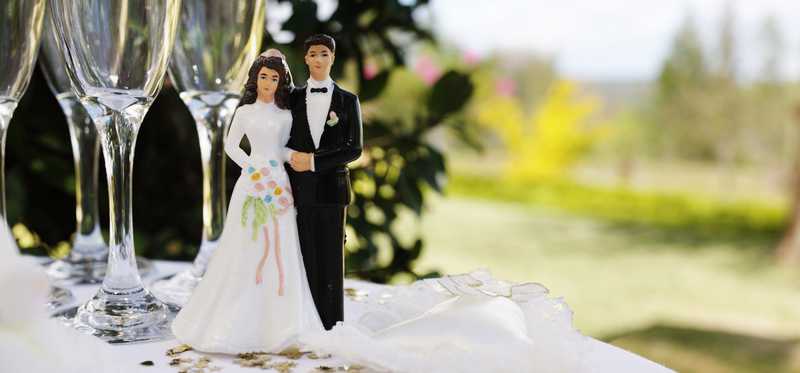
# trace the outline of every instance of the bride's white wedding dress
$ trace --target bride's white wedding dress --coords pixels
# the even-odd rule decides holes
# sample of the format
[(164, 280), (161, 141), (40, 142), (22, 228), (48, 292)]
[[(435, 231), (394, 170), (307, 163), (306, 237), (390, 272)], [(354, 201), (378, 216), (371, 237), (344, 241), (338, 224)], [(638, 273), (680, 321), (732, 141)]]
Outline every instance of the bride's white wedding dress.
[[(306, 276), (296, 226), (296, 213), (284, 164), (290, 154), (284, 147), (288, 139), (292, 119), (289, 111), (280, 109), (273, 103), (265, 103), (256, 99), (255, 103), (239, 107), (232, 122), (225, 146), (226, 153), (242, 168), (242, 173), (236, 183), (231, 197), (223, 231), (203, 279), (173, 323), (172, 330), (178, 340), (202, 352), (237, 353), (252, 351), (279, 351), (293, 344), (298, 333), (324, 330), (313, 302)], [(241, 140), (246, 134), (251, 150), (249, 157), (239, 146)]]

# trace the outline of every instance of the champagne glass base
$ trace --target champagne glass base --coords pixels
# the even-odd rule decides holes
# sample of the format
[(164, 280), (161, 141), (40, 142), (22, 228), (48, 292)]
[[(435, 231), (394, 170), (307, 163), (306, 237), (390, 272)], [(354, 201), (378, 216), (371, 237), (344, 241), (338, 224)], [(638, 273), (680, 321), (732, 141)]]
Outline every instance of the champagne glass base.
[(183, 307), (188, 301), (192, 293), (202, 279), (194, 274), (192, 269), (187, 269), (176, 274), (170, 278), (154, 281), (149, 287), (153, 295), (171, 307), (179, 309)]
[[(70, 255), (63, 259), (56, 260), (47, 265), (46, 272), (52, 282), (59, 285), (74, 285), (95, 284), (100, 283), (104, 280), (107, 264), (107, 248), (106, 253), (101, 257), (86, 257), (82, 258)], [(137, 265), (140, 276), (144, 277), (152, 273), (153, 265), (151, 261), (145, 258), (137, 257)]]
[(90, 245), (74, 246), (72, 250), (65, 258), (57, 260), (47, 266), (46, 272), (51, 281), (61, 285), (70, 285), (93, 284), (102, 282), (105, 275), (107, 262), (108, 248), (102, 243)]
[(141, 288), (136, 289), (132, 292), (118, 293), (113, 293), (101, 288), (95, 296), (76, 310), (76, 314), (73, 320), (73, 326), (78, 330), (98, 337), (110, 343), (135, 343), (164, 340), (172, 337), (170, 329), (171, 319), (169, 309), (166, 305), (154, 297), (147, 289)]

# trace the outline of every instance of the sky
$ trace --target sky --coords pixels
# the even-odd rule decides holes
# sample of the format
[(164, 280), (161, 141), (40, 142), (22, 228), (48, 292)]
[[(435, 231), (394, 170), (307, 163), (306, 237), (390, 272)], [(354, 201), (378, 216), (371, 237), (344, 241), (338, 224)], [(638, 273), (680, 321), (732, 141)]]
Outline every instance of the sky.
[(670, 48), (673, 37), (687, 15), (693, 16), (705, 45), (714, 49), (720, 25), (720, 17), (727, 2), (732, 2), (737, 20), (738, 60), (742, 76), (747, 79), (758, 75), (763, 55), (759, 52), (760, 44), (759, 33), (767, 16), (774, 15), (777, 19), (785, 40), (785, 52), (782, 61), (784, 79), (800, 80), (800, 0), (559, 0), (431, 0), (431, 8), (424, 17), (429, 18), (439, 39), (463, 49), (483, 56), (497, 50), (546, 55), (553, 58), (560, 73), (569, 78), (584, 80), (649, 80), (655, 78)]

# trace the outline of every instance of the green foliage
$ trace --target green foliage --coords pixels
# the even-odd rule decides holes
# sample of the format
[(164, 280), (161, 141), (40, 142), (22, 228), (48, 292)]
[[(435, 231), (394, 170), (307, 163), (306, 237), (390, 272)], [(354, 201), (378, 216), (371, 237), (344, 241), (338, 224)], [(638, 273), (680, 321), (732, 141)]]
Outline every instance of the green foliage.
[(778, 236), (786, 225), (787, 213), (785, 208), (766, 205), (758, 202), (744, 201), (729, 203), (708, 200), (686, 195), (635, 191), (624, 187), (614, 188), (584, 185), (566, 181), (557, 181), (530, 185), (502, 182), (490, 177), (453, 175), (448, 190), (455, 194), (498, 200), (517, 202), (560, 209), (582, 215), (620, 223), (661, 227), (693, 232), (698, 238), (707, 237), (738, 239), (773, 238)]
[(455, 71), (449, 71), (440, 78), (433, 88), (428, 98), (428, 103), (429, 113), (434, 123), (439, 121), (449, 114), (460, 110), (467, 102), (472, 94), (472, 83), (469, 77)]
[[(403, 208), (409, 209), (419, 216), (423, 213), (426, 188), (441, 192), (445, 165), (444, 155), (424, 139), (426, 134), (444, 123), (447, 118), (464, 105), (472, 89), (470, 83), (463, 84), (466, 75), (451, 71), (433, 85), (431, 92), (424, 92), (428, 97), (447, 89), (465, 89), (461, 102), (442, 104), (439, 98), (426, 100), (427, 104), (408, 102), (405, 109), (415, 120), (408, 123), (406, 115), (376, 115), (369, 120), (369, 126), (365, 127), (366, 161), (351, 169), (354, 189), (356, 197), (348, 211), (350, 225), (355, 229), (357, 246), (350, 248), (347, 265), (361, 276), (374, 281), (386, 281), (395, 273), (403, 272), (417, 276), (412, 268), (413, 261), (419, 257), (423, 246), (422, 238), (418, 236), (409, 243), (404, 244), (396, 233), (394, 224)], [(388, 242), (393, 258), (387, 263), (379, 263), (377, 259), (380, 249), (377, 243), (382, 240)], [(394, 73), (405, 75), (402, 70)]]

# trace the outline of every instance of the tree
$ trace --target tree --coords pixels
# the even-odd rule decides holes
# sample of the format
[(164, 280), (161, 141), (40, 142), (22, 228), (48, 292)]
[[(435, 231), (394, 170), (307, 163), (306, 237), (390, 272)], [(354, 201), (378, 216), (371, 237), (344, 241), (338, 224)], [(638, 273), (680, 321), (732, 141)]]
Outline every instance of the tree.
[[(693, 17), (688, 14), (676, 35), (669, 53), (665, 61), (657, 82), (657, 91), (654, 103), (653, 122), (657, 124), (655, 131), (662, 152), (668, 155), (699, 159), (715, 158), (717, 155), (713, 145), (709, 140), (718, 135), (719, 129), (709, 122), (710, 114), (706, 91), (711, 81), (711, 76), (703, 47), (697, 32)], [(704, 123), (699, 128), (697, 123)]]
[(683, 90), (695, 86), (701, 85), (707, 81), (708, 69), (705, 55), (696, 28), (693, 16), (687, 15), (673, 43), (672, 48), (659, 77), (659, 95), (665, 100), (681, 94)]
[[(791, 173), (792, 181), (791, 179), (792, 192), (790, 202), (790, 221), (788, 226), (784, 233), (783, 237), (776, 250), (775, 254), (778, 261), (783, 264), (796, 264), (800, 263), (800, 152), (797, 152), (793, 163)], [(795, 106), (795, 119), (796, 125), (800, 126), (800, 103)], [(800, 131), (795, 131), (796, 134), (800, 134)]]
[(774, 15), (769, 15), (764, 19), (759, 36), (762, 46), (762, 54), (764, 58), (761, 65), (761, 80), (766, 84), (772, 86), (776, 86), (781, 79), (783, 56), (784, 58), (784, 42), (779, 23), (777, 19)]
[(727, 1), (725, 5), (720, 26), (719, 51), (719, 67), (718, 67), (720, 78), (724, 80), (735, 84), (738, 70), (736, 27), (736, 18), (734, 6), (732, 1)]
[(562, 80), (553, 83), (544, 99), (536, 106), (534, 112), (526, 116), (522, 107), (514, 98), (499, 96), (490, 99), (478, 108), (477, 117), (479, 121), (499, 134), (508, 152), (508, 159), (505, 173), (509, 181), (526, 184), (547, 181), (559, 180), (565, 176), (567, 171), (585, 154), (596, 139), (599, 131), (588, 127), (589, 118), (595, 112), (598, 105), (593, 99), (579, 95), (575, 83)]

